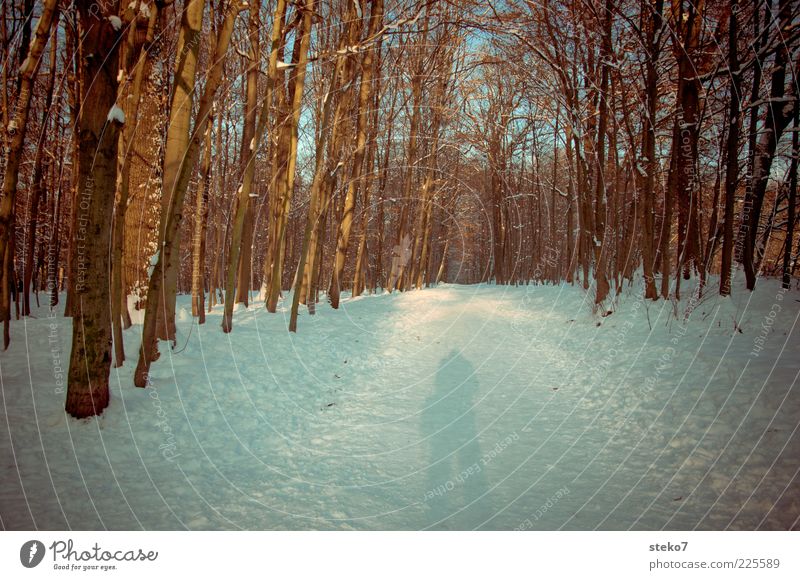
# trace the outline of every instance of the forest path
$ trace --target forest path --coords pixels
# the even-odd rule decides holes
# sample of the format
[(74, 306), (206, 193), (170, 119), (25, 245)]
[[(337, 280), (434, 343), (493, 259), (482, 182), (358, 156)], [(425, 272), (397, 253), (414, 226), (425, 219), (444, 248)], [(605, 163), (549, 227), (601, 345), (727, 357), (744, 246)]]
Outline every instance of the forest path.
[[(234, 333), (221, 334), (217, 309), (198, 327), (188, 314), (188, 297), (179, 297), (178, 348), (167, 350), (153, 367), (151, 389), (135, 389), (130, 385), (140, 326), (126, 332), (127, 365), (112, 374), (112, 403), (99, 420), (65, 420), (52, 354), (53, 343), (69, 353), (70, 320), (40, 317), (16, 326), (11, 350), (0, 358), (5, 410), (11, 428), (1, 442), (0, 514), (4, 528), (228, 529), (469, 529), (786, 528), (797, 524), (800, 395), (793, 385), (799, 370), (796, 302), (787, 298), (759, 357), (749, 355), (777, 293), (765, 281), (752, 301), (701, 302), (687, 324), (670, 318), (671, 306), (647, 305), (628, 295), (609, 317), (593, 315), (585, 293), (573, 287), (442, 286), (428, 290), (344, 300), (338, 313), (322, 304), (316, 316), (301, 315), (298, 334), (287, 333), (286, 302), (274, 316), (259, 304), (236, 312)], [(732, 332), (734, 318), (743, 332)]]

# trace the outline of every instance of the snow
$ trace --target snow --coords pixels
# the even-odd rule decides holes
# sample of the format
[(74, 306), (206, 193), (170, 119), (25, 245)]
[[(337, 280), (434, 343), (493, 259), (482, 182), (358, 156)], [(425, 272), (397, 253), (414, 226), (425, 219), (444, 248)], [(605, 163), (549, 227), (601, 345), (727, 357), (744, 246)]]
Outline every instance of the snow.
[[(151, 14), (148, 5), (143, 0), (140, 2), (139, 15), (143, 18), (149, 18)], [(128, 4), (128, 9), (135, 10), (137, 1), (135, 0)]]
[(120, 30), (122, 26), (122, 22), (120, 18), (115, 15), (113, 15), (108, 17), (109, 22), (114, 30), (116, 31)]
[(125, 330), (126, 365), (111, 374), (111, 405), (100, 418), (80, 421), (63, 415), (65, 373), (70, 351), (71, 321), (41, 308), (11, 325), (12, 346), (0, 355), (0, 373), (6, 428), (1, 429), (0, 515), (5, 529), (455, 529), (786, 529), (796, 524), (800, 509), (795, 478), (800, 461), (800, 394), (793, 385), (800, 370), (799, 292), (782, 292), (777, 281), (762, 279), (751, 296), (736, 275), (732, 298), (694, 297), (692, 283), (685, 282), (676, 320), (672, 302), (640, 300), (640, 285), (625, 290), (612, 312), (591, 313), (592, 293), (570, 286), (441, 285), (435, 289), (344, 299), (338, 312), (321, 303), (313, 317), (302, 311), (297, 334), (287, 332), (289, 295), (271, 315), (258, 303), (236, 309), (232, 334), (220, 332), (221, 307), (216, 307), (200, 327), (192, 321), (189, 296), (179, 296), (176, 351), (163, 344), (147, 390), (131, 386), (142, 326)]
[(151, 257), (148, 268), (148, 277), (152, 276), (152, 274), (158, 262), (160, 255), (160, 250), (154, 253)]
[(125, 116), (123, 110), (115, 104), (109, 111), (107, 118), (108, 121), (111, 122), (115, 121), (123, 125), (125, 121)]
[(20, 66), (19, 73), (20, 75), (24, 75), (28, 73), (32, 70), (32, 62), (30, 58), (26, 57)]
[(277, 70), (282, 70), (294, 67), (297, 64), (293, 63), (289, 63), (282, 61), (278, 60), (280, 61), (277, 61)]

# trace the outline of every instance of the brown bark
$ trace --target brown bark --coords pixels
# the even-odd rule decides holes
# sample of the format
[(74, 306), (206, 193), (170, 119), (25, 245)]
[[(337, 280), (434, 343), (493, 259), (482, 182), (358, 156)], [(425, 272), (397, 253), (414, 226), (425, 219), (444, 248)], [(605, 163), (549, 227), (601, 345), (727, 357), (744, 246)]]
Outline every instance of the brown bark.
[(611, 57), (611, 24), (613, 17), (613, 0), (606, 0), (603, 21), (603, 40), (600, 54), (602, 62), (601, 69), (601, 78), (599, 92), (599, 102), (596, 156), (596, 172), (595, 215), (594, 244), (596, 289), (595, 304), (601, 304), (606, 298), (610, 288), (606, 271), (607, 267), (608, 253), (605, 224), (607, 209), (606, 200), (607, 194), (605, 158), (605, 142), (608, 120), (608, 106), (609, 66), (608, 62)]
[[(320, 114), (320, 128), (316, 152), (314, 177), (311, 187), (309, 210), (306, 227), (312, 226), (309, 241), (305, 245), (305, 234), (301, 243), (300, 260), (304, 266), (298, 269), (297, 278), (301, 285), (295, 284), (295, 291), (300, 302), (307, 302), (310, 314), (314, 313), (318, 287), (322, 274), (322, 258), (324, 247), (324, 234), (330, 205), (343, 162), (341, 160), (344, 140), (349, 128), (347, 120), (351, 100), (355, 58), (346, 49), (354, 43), (361, 28), (353, 3), (350, 3), (345, 18), (346, 24), (339, 39), (332, 80), (323, 99)], [(293, 317), (297, 316), (293, 298)]]
[[(755, 244), (760, 223), (762, 209), (772, 165), (780, 138), (794, 115), (794, 109), (798, 107), (798, 89), (793, 82), (791, 106), (782, 101), (785, 94), (786, 71), (788, 63), (788, 50), (784, 43), (779, 43), (775, 56), (775, 61), (772, 69), (770, 97), (765, 124), (755, 148), (752, 176), (752, 185), (746, 192), (744, 203), (745, 210), (749, 209), (743, 219), (742, 228), (744, 229), (742, 255), (742, 260), (748, 289), (754, 289), (760, 256), (756, 256)], [(792, 18), (792, 4), (790, 0), (781, 0), (779, 4), (779, 25), (782, 30), (789, 28)], [(800, 66), (800, 53), (794, 66)]]
[(198, 324), (203, 324), (205, 320), (205, 282), (206, 242), (208, 222), (211, 181), (211, 166), (212, 144), (211, 134), (213, 129), (214, 119), (213, 113), (209, 118), (205, 134), (205, 143), (203, 157), (200, 170), (201, 174), (196, 195), (195, 217), (192, 259), (192, 316), (198, 318)]
[[(159, 282), (163, 287), (156, 315), (157, 335), (159, 339), (175, 341), (175, 302), (177, 290), (178, 264), (171, 261), (164, 261), (164, 250), (173, 243), (180, 247), (180, 228), (168, 239), (167, 229), (174, 207), (180, 208), (182, 201), (175, 198), (181, 195), (177, 185), (190, 141), (190, 125), (194, 99), (194, 91), (204, 14), (205, 0), (187, 0), (181, 19), (175, 68), (175, 79), (170, 101), (166, 146), (163, 163), (161, 220), (159, 230), (159, 246), (158, 260), (165, 263), (158, 275), (164, 280)], [(149, 312), (155, 304), (148, 290), (147, 308)]]
[[(232, 317), (234, 301), (234, 288), (236, 269), (241, 270), (240, 261), (240, 252), (245, 233), (250, 194), (255, 173), (255, 156), (267, 127), (273, 94), (277, 96), (279, 114), (285, 114), (284, 72), (278, 70), (278, 59), (284, 40), (284, 24), (286, 9), (285, 0), (278, 0), (273, 16), (270, 56), (268, 67), (268, 79), (262, 108), (256, 125), (254, 101), (247, 104), (253, 106), (251, 120), (254, 124), (251, 139), (246, 148), (243, 141), (242, 158), (244, 169), (242, 182), (238, 191), (231, 244), (227, 265), (225, 300), (222, 325), (224, 333), (232, 330)], [(274, 216), (278, 206), (278, 200), (284, 196), (287, 182), (284, 173), (277, 174), (276, 169), (288, 153), (286, 147), (291, 144), (285, 125), (281, 125), (279, 144), (274, 153), (270, 201), (272, 205), (270, 236), (268, 255), (265, 261), (265, 275), (272, 260), (276, 259), (279, 241)], [(251, 97), (251, 90), (256, 91), (257, 67), (253, 77), (248, 76), (248, 102)], [(270, 309), (271, 283), (267, 284), (265, 279), (265, 302)], [(239, 285), (246, 284), (244, 291), (249, 291), (249, 274), (245, 282), (240, 275)], [(251, 18), (250, 27), (251, 36), (258, 33)], [(258, 42), (251, 38), (251, 43)], [(288, 120), (284, 116), (284, 123)]]
[(371, 209), (371, 192), (375, 177), (374, 173), (377, 144), (377, 133), (381, 95), (380, 60), (381, 47), (380, 42), (376, 50), (378, 59), (376, 65), (376, 86), (372, 106), (372, 117), (365, 170), (361, 222), (361, 229), (356, 256), (352, 287), (352, 297), (360, 296), (365, 288), (365, 274), (369, 261), (367, 257), (367, 242)]
[[(332, 166), (338, 155), (341, 144), (340, 139), (343, 133), (341, 120), (349, 102), (349, 91), (345, 91), (337, 103), (331, 127), (330, 121), (334, 97), (334, 87), (344, 87), (350, 78), (349, 59), (345, 51), (336, 60), (333, 78), (331, 85), (323, 100), (320, 122), (321, 126), (320, 135), (317, 141), (314, 178), (311, 187), (308, 214), (306, 220), (299, 260), (292, 303), (289, 331), (296, 332), (300, 299), (306, 298), (310, 313), (314, 312), (315, 293), (322, 257), (317, 253), (322, 250), (321, 229), (331, 199), (330, 195), (339, 164)], [(340, 51), (354, 38), (358, 28), (358, 23), (351, 5), (347, 13), (347, 19), (349, 23), (339, 41)], [(360, 114), (366, 117), (367, 112), (361, 109)], [(371, 48), (367, 48), (367, 54), (371, 53)], [(377, 0), (382, 6), (382, 0)], [(326, 160), (325, 152), (328, 148)]]
[[(341, 279), (348, 250), (357, 193), (360, 186), (367, 140), (367, 128), (369, 117), (369, 106), (372, 89), (372, 81), (374, 74), (374, 51), (371, 47), (364, 51), (361, 66), (362, 71), (359, 91), (356, 130), (357, 142), (353, 157), (350, 176), (345, 197), (342, 217), (338, 230), (336, 251), (332, 279), (329, 291), (329, 299), (333, 308), (338, 308), (341, 289)], [(383, 22), (383, 0), (373, 0), (372, 4), (368, 30), (368, 37), (373, 37)]]
[[(7, 254), (7, 250), (12, 244), (14, 215), (19, 177), (19, 172), (26, 135), (32, 95), (36, 77), (57, 11), (57, 0), (45, 0), (41, 15), (32, 38), (29, 42), (24, 36), (21, 44), (28, 49), (18, 71), (17, 82), (18, 87), (13, 114), (8, 114), (8, 123), (6, 127), (5, 144), (6, 148), (2, 193), (0, 197), (0, 256), (6, 256), (13, 270), (13, 253)], [(0, 304), (0, 318), (6, 327), (10, 319), (10, 304), (4, 300)], [(0, 285), (9, 286), (8, 270), (4, 269), (0, 278)]]
[(728, 64), (731, 76), (731, 83), (728, 119), (729, 124), (727, 139), (727, 158), (725, 178), (725, 201), (723, 223), (723, 238), (719, 293), (723, 296), (729, 295), (731, 291), (731, 281), (733, 258), (734, 234), (734, 214), (736, 187), (738, 179), (738, 153), (740, 102), (741, 94), (741, 81), (737, 48), (738, 31), (737, 20), (739, 9), (738, 0), (733, 0), (729, 17), (729, 57)]
[(676, 252), (676, 297), (680, 297), (680, 279), (682, 275), (688, 280), (690, 269), (697, 270), (700, 251), (698, 209), (699, 184), (697, 172), (698, 144), (700, 129), (700, 99), (701, 85), (698, 77), (700, 33), (705, 7), (705, 1), (687, 2), (680, 0), (672, 0), (674, 17), (674, 52), (678, 67), (678, 80), (676, 94), (676, 111), (673, 123), (673, 144), (668, 186), (672, 191), (678, 207), (678, 244)]
[(790, 289), (793, 266), (792, 261), (792, 252), (793, 236), (796, 223), (796, 203), (798, 183), (798, 159), (800, 155), (800, 106), (795, 106), (794, 112), (791, 155), (792, 154), (789, 171), (789, 181), (787, 212), (787, 229), (784, 244), (784, 251), (782, 269), (782, 287), (786, 289)]
[[(259, 41), (260, 31), (260, 17), (259, 10), (260, 6), (256, 5), (257, 9), (250, 9), (248, 22), (249, 42), (249, 62), (246, 78), (246, 95), (245, 116), (242, 135), (242, 144), (240, 152), (240, 159), (243, 175), (248, 171), (248, 164), (255, 166), (254, 158), (257, 150), (255, 138), (257, 119), (258, 81), (260, 57)], [(244, 202), (245, 206), (244, 210), (237, 276), (235, 302), (249, 305), (249, 294), (251, 287), (251, 270), (254, 217), (254, 199), (252, 195), (252, 183), (248, 183), (246, 199), (243, 191), (238, 203)]]
[(120, 70), (126, 70), (128, 87), (121, 87), (117, 100), (123, 107), (127, 122), (119, 133), (116, 196), (115, 207), (112, 228), (112, 253), (111, 306), (112, 331), (115, 353), (114, 367), (121, 367), (125, 359), (123, 336), (122, 332), (124, 319), (129, 323), (130, 317), (127, 311), (127, 289), (123, 282), (123, 262), (124, 238), (126, 211), (129, 201), (131, 166), (129, 160), (133, 137), (138, 121), (138, 113), (141, 96), (141, 90), (148, 58), (148, 49), (153, 40), (158, 11), (156, 5), (151, 8), (149, 19), (142, 23), (146, 27), (145, 40), (137, 56), (137, 37), (141, 0), (136, 0), (132, 9), (128, 8), (124, 22), (131, 25), (127, 28), (125, 42), (121, 45)]
[(58, 53), (57, 28), (58, 14), (55, 14), (53, 22), (53, 30), (50, 55), (48, 82), (41, 129), (34, 161), (34, 168), (28, 203), (28, 215), (26, 237), (24, 248), (23, 285), (23, 315), (30, 316), (30, 292), (34, 269), (33, 261), (37, 238), (36, 234), (39, 218), (39, 207), (44, 186), (43, 181), (44, 177), (43, 164), (45, 140), (51, 116), (51, 108), (56, 76), (56, 61)]
[[(272, 40), (267, 90), (272, 87), (275, 97), (276, 118), (272, 128), (276, 135), (272, 163), (272, 171), (269, 192), (269, 238), (264, 266), (262, 288), (266, 309), (270, 312), (275, 312), (281, 288), (282, 264), (281, 258), (282, 244), (280, 225), (284, 200), (287, 196), (286, 186), (287, 182), (286, 174), (290, 143), (290, 134), (288, 126), (290, 114), (288, 110), (285, 83), (285, 71), (277, 68), (278, 57), (286, 51), (285, 34), (286, 3), (282, 0), (277, 0), (273, 20)], [(265, 106), (273, 106), (266, 99)]]
[[(648, 53), (646, 63), (645, 93), (646, 107), (645, 129), (643, 133), (643, 151), (645, 170), (642, 191), (641, 216), (642, 229), (640, 238), (646, 299), (654, 300), (658, 298), (655, 283), (655, 264), (656, 250), (654, 243), (656, 238), (654, 222), (655, 212), (655, 180), (658, 164), (656, 157), (656, 121), (658, 94), (658, 76), (657, 63), (660, 52), (659, 38), (662, 26), (663, 0), (657, 0), (653, 6), (648, 24), (646, 41)], [(643, 2), (642, 9), (648, 8)]]
[[(214, 96), (221, 81), (224, 60), (230, 41), (236, 16), (242, 7), (236, 4), (231, 4), (218, 34), (212, 64), (196, 114), (193, 132), (184, 151), (172, 186), (168, 187), (165, 179), (165, 193), (170, 199), (162, 236), (163, 242), (151, 275), (148, 289), (147, 302), (139, 361), (134, 376), (134, 382), (137, 387), (147, 386), (150, 365), (158, 356), (156, 326), (157, 316), (165, 316), (169, 323), (169, 310), (174, 310), (177, 288), (166, 274), (171, 269), (177, 269), (179, 249), (178, 233), (183, 217), (183, 204), (191, 175), (199, 154), (207, 118), (210, 114)], [(192, 53), (191, 39), (199, 37), (198, 20), (194, 20), (195, 13), (190, 20), (184, 11), (184, 25), (182, 29), (185, 49), (180, 54)], [(173, 156), (178, 154), (168, 146), (169, 155), (164, 157), (174, 161)], [(183, 121), (183, 113), (177, 116)], [(171, 320), (174, 327), (174, 315)], [(197, 7), (192, 3), (192, 10)]]
[(101, 414), (109, 402), (108, 380), (111, 361), (111, 322), (109, 313), (110, 263), (107, 249), (110, 241), (116, 176), (118, 123), (108, 119), (111, 108), (115, 106), (117, 87), (119, 33), (92, 1), (82, 0), (77, 4), (83, 35), (81, 41), (83, 49), (82, 70), (84, 78), (92, 79), (82, 99), (82, 107), (78, 121), (80, 152), (78, 184), (78, 226), (71, 237), (74, 245), (72, 272), (76, 275), (71, 350), (65, 411), (74, 417), (81, 418)]

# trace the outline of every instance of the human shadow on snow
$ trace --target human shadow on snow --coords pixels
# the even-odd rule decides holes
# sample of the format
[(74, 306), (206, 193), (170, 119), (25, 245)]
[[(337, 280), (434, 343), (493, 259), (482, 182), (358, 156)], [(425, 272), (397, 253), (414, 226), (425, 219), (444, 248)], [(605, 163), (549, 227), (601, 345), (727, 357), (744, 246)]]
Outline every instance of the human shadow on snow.
[(474, 412), (480, 385), (473, 366), (458, 349), (454, 349), (439, 362), (432, 393), (427, 397), (421, 417), (422, 437), (429, 442), (429, 462), (426, 469), (426, 488), (423, 495), (426, 506), (426, 527), (441, 529), (470, 529), (478, 526), (491, 516), (487, 509), (487, 497), (482, 498), (490, 488), (481, 458), (482, 454)]

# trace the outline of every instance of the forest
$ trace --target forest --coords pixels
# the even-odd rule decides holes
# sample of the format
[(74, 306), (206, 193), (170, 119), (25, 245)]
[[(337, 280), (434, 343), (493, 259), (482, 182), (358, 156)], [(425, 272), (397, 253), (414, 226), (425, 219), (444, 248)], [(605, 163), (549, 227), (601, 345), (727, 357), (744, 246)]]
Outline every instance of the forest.
[[(23, 368), (28, 325), (39, 319), (67, 333), (58, 364), (60, 404), (71, 418), (102, 416), (115, 392), (150, 391), (191, 338), (230, 344), (251, 313), (278, 326), (258, 339), (267, 358), (284, 336), (312, 352), (323, 342), (358, 342), (359, 333), (320, 335), (320, 318), (344, 321), (363, 300), (390, 296), (423, 309), (449, 288), (495, 288), (497, 292), (580, 292), (588, 333), (608, 321), (631, 291), (644, 312), (666, 311), (660, 323), (679, 325), (712, 301), (749, 300), (759, 286), (774, 282), (782, 293), (797, 289), (800, 242), (796, 229), (800, 117), (800, 2), (791, 0), (8, 0), (0, 8), (2, 147), (0, 214), (0, 318), (3, 323), (3, 369)], [(376, 319), (405, 325), (403, 314), (372, 306)], [(652, 331), (650, 317), (629, 326)], [(600, 355), (587, 366), (603, 371)]]

